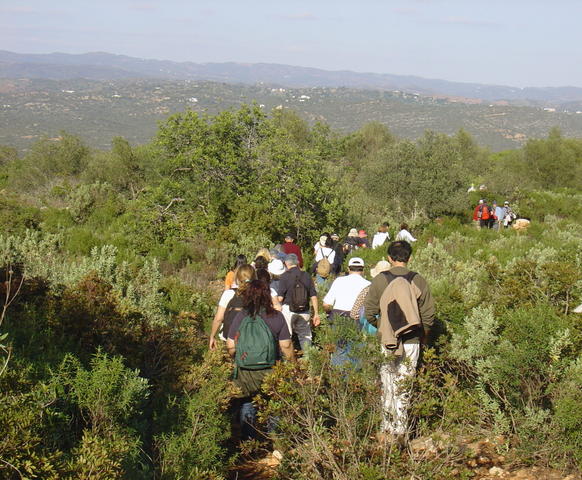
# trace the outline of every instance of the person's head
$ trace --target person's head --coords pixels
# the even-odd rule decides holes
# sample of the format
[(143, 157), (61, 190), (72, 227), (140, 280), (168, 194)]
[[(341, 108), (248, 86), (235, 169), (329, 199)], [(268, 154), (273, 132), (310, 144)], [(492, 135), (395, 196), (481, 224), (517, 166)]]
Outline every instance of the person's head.
[(378, 232), (384, 233), (387, 232), (389, 225), (389, 223), (388, 222), (384, 222), (383, 224), (378, 227)]
[(237, 286), (238, 284), (239, 293), (243, 291), (248, 283), (256, 278), (256, 272), (252, 265), (244, 264), (239, 267), (236, 272), (235, 279)]
[(493, 206), (497, 206), (497, 202), (494, 200), (492, 203)]
[(479, 202), (480, 205), (484, 203), (484, 200), (482, 199), (480, 199)]
[(270, 253), (269, 249), (265, 248), (261, 248), (257, 253), (256, 257), (264, 257), (267, 261), (267, 263), (271, 261), (272, 258)]
[(404, 263), (408, 263), (412, 253), (412, 248), (410, 244), (406, 241), (397, 241), (391, 242), (388, 248), (387, 252), (389, 257), (390, 263), (397, 262)]
[(361, 274), (363, 273), (365, 264), (363, 259), (359, 257), (353, 257), (349, 260), (348, 265), (348, 269), (350, 273), (351, 274)]
[(358, 232), (355, 228), (351, 228), (348, 234), (349, 237), (358, 237)]
[(269, 263), (268, 259), (263, 256), (257, 256), (254, 261), (254, 265), (256, 269), (267, 269)]
[(332, 245), (332, 241), (330, 237), (331, 236), (323, 235), (322, 235), (319, 240), (319, 244), (323, 247), (329, 247)]
[(504, 204), (505, 206), (509, 206), (509, 201), (505, 201)]
[(290, 243), (294, 242), (296, 238), (294, 234), (292, 233), (287, 233), (284, 239), (286, 243)]
[(409, 227), (407, 223), (403, 223), (400, 225), (400, 229), (403, 230), (409, 230)]
[(274, 259), (269, 263), (268, 267), (268, 271), (271, 275), (274, 278), (278, 277), (284, 273), (285, 271), (285, 267), (283, 262), (279, 259)]
[(338, 242), (340, 239), (339, 235), (336, 233), (332, 233), (330, 237), (334, 242)]
[(300, 263), (296, 254), (290, 253), (292, 254), (288, 254), (285, 258), (285, 264), (288, 269), (291, 268), (295, 267)]
[(267, 269), (261, 268), (256, 270), (256, 275), (258, 280), (266, 282), (269, 285), (271, 281), (271, 277)]
[(367, 234), (365, 230), (361, 229), (360, 231), (359, 229), (358, 236), (361, 238), (366, 238), (367, 236)]
[(245, 255), (241, 254), (237, 256), (234, 264), (232, 269), (233, 271), (237, 269), (239, 267), (243, 265), (248, 263), (247, 258)]
[(256, 279), (249, 282), (243, 294), (243, 304), (246, 311), (253, 316), (264, 310), (268, 314), (273, 314), (275, 311), (273, 307), (269, 283)]

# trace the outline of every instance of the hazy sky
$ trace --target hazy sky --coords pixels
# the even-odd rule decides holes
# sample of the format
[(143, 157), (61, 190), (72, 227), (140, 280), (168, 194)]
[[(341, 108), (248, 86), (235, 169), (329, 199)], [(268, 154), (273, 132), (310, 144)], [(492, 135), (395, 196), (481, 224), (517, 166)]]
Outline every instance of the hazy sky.
[(102, 51), (139, 57), (198, 62), (259, 62), (280, 63), (336, 70), (404, 74), (451, 80), (523, 86), (582, 86), (582, 0), (576, 0), (302, 0), (165, 0), (161, 1), (95, 0), (0, 0), (0, 49), (24, 53), (47, 53), (52, 52), (79, 53)]

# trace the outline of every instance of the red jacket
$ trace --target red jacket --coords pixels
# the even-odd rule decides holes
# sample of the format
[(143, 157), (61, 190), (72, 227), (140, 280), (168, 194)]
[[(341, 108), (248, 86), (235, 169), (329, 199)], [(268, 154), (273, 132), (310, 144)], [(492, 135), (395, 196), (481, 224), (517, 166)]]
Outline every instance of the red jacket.
[(293, 254), (297, 255), (299, 262), (299, 268), (303, 268), (303, 260), (300, 247), (294, 243), (290, 242), (286, 242), (282, 244), (282, 251), (286, 254)]
[(480, 204), (476, 206), (474, 210), (473, 219), (475, 221), (479, 220), (478, 214), (479, 210), (479, 207), (482, 205)]

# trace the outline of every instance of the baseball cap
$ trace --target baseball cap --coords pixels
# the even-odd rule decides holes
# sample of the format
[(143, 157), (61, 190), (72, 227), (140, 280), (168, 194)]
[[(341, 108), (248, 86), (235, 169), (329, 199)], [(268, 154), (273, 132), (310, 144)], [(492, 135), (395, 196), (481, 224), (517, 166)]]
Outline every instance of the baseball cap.
[(358, 257), (354, 257), (349, 260), (348, 267), (353, 267), (351, 266), (360, 267), (364, 267), (364, 261), (362, 258)]

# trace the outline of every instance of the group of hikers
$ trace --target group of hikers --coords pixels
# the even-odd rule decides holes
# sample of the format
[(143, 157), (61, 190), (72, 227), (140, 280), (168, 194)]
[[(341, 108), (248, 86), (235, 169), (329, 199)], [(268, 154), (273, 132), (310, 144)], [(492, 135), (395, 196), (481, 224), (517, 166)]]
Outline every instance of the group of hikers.
[(477, 228), (484, 228), (497, 230), (499, 231), (501, 227), (508, 228), (513, 223), (517, 216), (511, 207), (509, 201), (505, 201), (503, 206), (498, 205), (494, 200), (490, 206), (485, 199), (480, 199), (478, 205), (474, 208), (473, 215), (473, 222)]
[[(293, 336), (304, 354), (313, 347), (313, 329), (321, 324), (317, 290), (326, 281), (329, 289), (321, 301), (332, 329), (348, 322), (367, 334), (376, 335), (379, 341), (377, 350), (386, 356), (378, 373), (381, 382), (383, 418), (379, 438), (403, 445), (407, 437), (407, 411), (408, 393), (401, 387), (403, 379), (414, 374), (421, 347), (433, 323), (435, 307), (427, 282), (418, 274), (406, 268), (412, 253), (411, 243), (416, 241), (404, 223), (391, 244), (387, 222), (379, 227), (370, 244), (365, 231), (352, 229), (342, 242), (337, 234), (322, 234), (314, 247), (314, 263), (305, 270), (303, 256), (293, 234), (285, 235), (284, 243), (272, 249), (261, 249), (251, 264), (240, 254), (225, 280), (225, 289), (221, 296), (211, 330), (208, 348), (215, 349), (222, 340), (234, 360), (235, 368), (233, 377), (243, 396), (240, 413), (242, 439), (256, 438), (255, 422), (256, 410), (252, 399), (260, 390), (263, 379), (278, 360), (296, 361)], [(350, 256), (346, 272), (342, 272), (343, 260), (358, 250), (368, 248), (384, 248), (388, 242), (387, 260), (382, 260), (370, 269), (370, 280), (364, 277), (365, 262), (360, 256)], [(350, 356), (351, 341), (339, 339), (331, 363), (338, 366), (354, 361)]]

